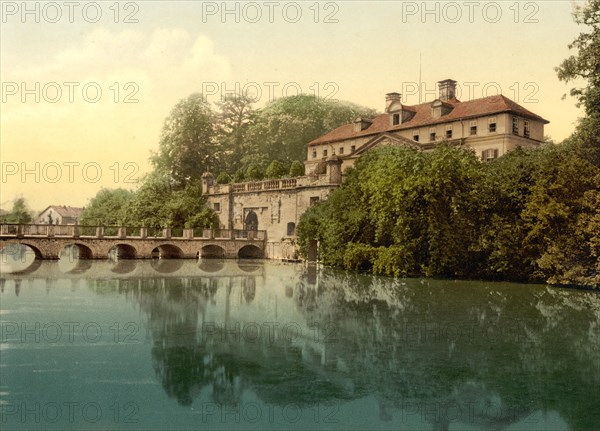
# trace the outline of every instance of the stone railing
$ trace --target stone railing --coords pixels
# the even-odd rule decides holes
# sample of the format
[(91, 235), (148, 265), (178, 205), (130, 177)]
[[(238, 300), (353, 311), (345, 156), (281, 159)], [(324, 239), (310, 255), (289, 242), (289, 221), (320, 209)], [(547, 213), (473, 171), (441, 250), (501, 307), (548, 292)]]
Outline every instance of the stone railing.
[(262, 191), (280, 190), (293, 189), (299, 187), (321, 185), (325, 185), (329, 184), (326, 175), (311, 175), (299, 177), (276, 179), (220, 185), (214, 185), (209, 194), (218, 193), (226, 193), (230, 192), (237, 193), (248, 193)]
[(265, 240), (267, 231), (251, 231), (232, 229), (204, 229), (182, 228), (158, 228), (115, 226), (92, 226), (70, 225), (26, 224), (0, 224), (0, 237), (14, 237), (18, 238), (27, 237), (50, 238), (56, 237), (61, 238), (116, 239), (170, 239), (185, 240), (208, 239), (226, 239)]

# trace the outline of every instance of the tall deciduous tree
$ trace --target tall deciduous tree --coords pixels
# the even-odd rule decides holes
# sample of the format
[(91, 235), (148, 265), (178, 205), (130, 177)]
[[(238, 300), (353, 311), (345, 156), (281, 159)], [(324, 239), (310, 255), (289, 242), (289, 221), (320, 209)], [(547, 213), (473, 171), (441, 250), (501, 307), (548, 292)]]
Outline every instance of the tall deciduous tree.
[(223, 153), (223, 163), (222, 168), (227, 169), (228, 173), (232, 174), (238, 169), (242, 167), (242, 161), (246, 155), (255, 154), (258, 150), (253, 147), (247, 138), (248, 129), (252, 124), (256, 116), (256, 111), (252, 108), (253, 99), (243, 94), (237, 94), (226, 97), (222, 102), (216, 103), (220, 110), (217, 119), (217, 138)]
[[(272, 102), (259, 112), (255, 122), (249, 127), (247, 136), (250, 145), (258, 150), (259, 154), (269, 160), (278, 160), (288, 164), (295, 160), (306, 160), (306, 146), (310, 141), (339, 126), (351, 122), (357, 117), (371, 117), (375, 115), (376, 111), (346, 102), (341, 102), (324, 99), (309, 95), (299, 95), (283, 98)], [(249, 161), (256, 163), (256, 159)]]
[(216, 141), (215, 132), (215, 115), (209, 104), (204, 98), (202, 94), (195, 93), (177, 103), (166, 120), (163, 127), (160, 140), (158, 153), (153, 156), (152, 160), (155, 168), (169, 176), (175, 189), (182, 189), (196, 181), (200, 181), (203, 171), (214, 169), (221, 159), (222, 154)]

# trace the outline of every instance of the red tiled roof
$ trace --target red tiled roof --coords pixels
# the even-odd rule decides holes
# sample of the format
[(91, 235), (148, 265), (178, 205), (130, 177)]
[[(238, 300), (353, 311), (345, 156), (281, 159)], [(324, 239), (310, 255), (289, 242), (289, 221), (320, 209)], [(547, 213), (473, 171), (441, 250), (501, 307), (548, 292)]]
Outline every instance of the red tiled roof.
[(417, 113), (409, 121), (395, 126), (390, 126), (389, 113), (382, 114), (372, 119), (372, 125), (368, 128), (358, 132), (354, 130), (353, 123), (341, 126), (310, 142), (309, 145), (314, 145), (383, 133), (449, 122), (472, 117), (508, 112), (514, 113), (523, 117), (547, 123), (548, 121), (519, 105), (515, 102), (502, 95), (497, 95), (465, 102), (461, 102), (456, 99), (451, 99), (443, 103), (454, 107), (450, 113), (438, 118), (433, 118), (431, 114), (431, 102), (410, 106), (404, 108)]

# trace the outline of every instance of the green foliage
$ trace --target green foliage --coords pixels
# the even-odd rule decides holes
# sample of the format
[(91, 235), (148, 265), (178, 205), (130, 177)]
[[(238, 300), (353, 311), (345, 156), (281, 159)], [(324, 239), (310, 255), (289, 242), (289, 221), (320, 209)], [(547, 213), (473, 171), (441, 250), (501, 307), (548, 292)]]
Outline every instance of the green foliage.
[(297, 160), (294, 160), (291, 164), (289, 172), (289, 176), (291, 177), (295, 177), (302, 176), (305, 174), (305, 167), (303, 163)]
[(171, 179), (173, 187), (181, 189), (194, 182), (200, 180), (202, 173), (215, 167), (219, 161), (220, 153), (216, 140), (214, 127), (215, 115), (209, 104), (204, 98), (202, 94), (195, 93), (177, 103), (165, 121), (161, 134), (158, 153), (153, 156), (152, 161), (157, 171), (163, 172)]
[(264, 173), (262, 169), (257, 165), (255, 164), (251, 164), (247, 169), (245, 175), (245, 179), (249, 181), (253, 181), (262, 180), (264, 177)]
[(0, 223), (19, 223), (24, 224), (31, 223), (33, 220), (32, 214), (26, 203), (26, 200), (22, 197), (14, 199), (13, 204), (11, 211), (7, 213), (0, 216)]
[(242, 182), (245, 180), (245, 172), (244, 170), (240, 168), (235, 173), (233, 177), (233, 181), (237, 183)]
[(269, 165), (266, 170), (265, 173), (266, 178), (274, 179), (275, 178), (280, 178), (284, 176), (287, 172), (287, 171), (284, 166), (281, 162), (277, 160), (273, 160)]
[(341, 125), (349, 123), (359, 116), (371, 117), (377, 114), (374, 110), (362, 107), (346, 102), (340, 102), (324, 99), (309, 95), (299, 95), (279, 99), (269, 104), (265, 108), (258, 112), (254, 122), (249, 127), (247, 133), (248, 143), (250, 151), (264, 156), (269, 160), (277, 160), (288, 163), (294, 160), (306, 160), (306, 146), (309, 142)]
[(253, 147), (253, 143), (247, 139), (249, 129), (256, 120), (256, 112), (252, 106), (252, 100), (246, 95), (241, 95), (237, 94), (228, 96), (221, 102), (217, 104), (220, 111), (216, 119), (216, 137), (222, 154), (220, 166), (230, 174), (243, 167), (245, 158), (257, 152), (256, 148)]
[(345, 268), (352, 270), (368, 270), (372, 269), (375, 260), (377, 256), (377, 248), (367, 244), (357, 243), (351, 243), (353, 242), (347, 244), (345, 251), (343, 260)]
[(128, 219), (127, 223), (132, 226), (143, 226), (156, 228), (177, 227), (205, 227), (218, 226), (218, 217), (206, 204), (206, 199), (202, 196), (200, 182), (188, 185), (185, 189), (174, 189), (171, 185), (170, 177), (158, 172), (153, 172), (144, 179), (142, 185), (130, 203), (127, 210)]
[(581, 120), (576, 136), (579, 135), (582, 139), (578, 140), (578, 144), (585, 153), (585, 157), (597, 166), (600, 166), (600, 35), (600, 0), (590, 0), (583, 5), (575, 5), (574, 19), (577, 24), (589, 26), (591, 30), (587, 33), (580, 33), (570, 45), (568, 49), (574, 49), (578, 52), (564, 60), (556, 70), (561, 81), (568, 82), (579, 80), (583, 80), (588, 84), (584, 87), (571, 89), (570, 94), (578, 99), (578, 106), (584, 105), (586, 117)]
[(350, 171), (346, 182), (325, 201), (307, 211), (300, 219), (298, 230), (301, 252), (306, 254), (309, 239), (319, 239), (321, 260), (324, 264), (356, 270), (371, 270), (376, 273), (397, 276), (417, 276), (474, 277), (547, 281), (559, 284), (600, 285), (600, 170), (583, 158), (574, 144), (547, 145), (539, 150), (517, 150), (492, 163), (480, 163), (471, 151), (442, 145), (428, 154), (405, 148), (384, 148), (373, 151), (357, 161), (355, 169)]
[(94, 226), (120, 226), (124, 225), (127, 218), (128, 207), (135, 195), (134, 192), (120, 188), (118, 189), (106, 189), (102, 188), (91, 200), (83, 212), (79, 222), (81, 225)]
[(226, 172), (222, 172), (217, 176), (216, 180), (217, 184), (227, 184), (231, 182), (231, 177)]

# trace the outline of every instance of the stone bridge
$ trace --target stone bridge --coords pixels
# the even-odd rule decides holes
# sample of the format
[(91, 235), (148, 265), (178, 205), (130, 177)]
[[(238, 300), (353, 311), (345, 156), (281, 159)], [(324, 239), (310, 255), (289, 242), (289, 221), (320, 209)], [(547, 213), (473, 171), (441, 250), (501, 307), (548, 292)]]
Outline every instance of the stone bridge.
[(221, 229), (217, 230), (205, 229), (154, 229), (135, 227), (117, 227), (61, 225), (15, 224), (0, 224), (0, 247), (9, 254), (18, 248), (10, 245), (21, 244), (30, 247), (38, 259), (58, 259), (66, 253), (84, 259), (106, 259), (110, 256), (124, 259), (166, 258), (263, 258), (265, 253), (266, 231), (252, 231)]

